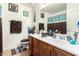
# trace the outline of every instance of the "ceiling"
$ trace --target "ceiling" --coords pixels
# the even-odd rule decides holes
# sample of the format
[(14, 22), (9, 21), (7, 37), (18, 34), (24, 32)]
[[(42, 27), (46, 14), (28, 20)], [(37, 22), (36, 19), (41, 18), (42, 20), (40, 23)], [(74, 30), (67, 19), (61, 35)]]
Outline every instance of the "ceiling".
[(27, 6), (33, 9), (38, 8), (40, 4), (41, 3), (21, 3), (22, 5)]
[(39, 3), (20, 3), (33, 9), (41, 8), (40, 9), (40, 10), (45, 12), (53, 14), (54, 13), (60, 12), (61, 11), (66, 10), (66, 3), (51, 3), (46, 5), (46, 3), (41, 3), (43, 4)]
[(55, 13), (65, 10), (66, 10), (66, 4), (64, 3), (56, 3), (54, 4), (50, 4), (47, 6), (41, 9), (41, 10), (52, 14)]

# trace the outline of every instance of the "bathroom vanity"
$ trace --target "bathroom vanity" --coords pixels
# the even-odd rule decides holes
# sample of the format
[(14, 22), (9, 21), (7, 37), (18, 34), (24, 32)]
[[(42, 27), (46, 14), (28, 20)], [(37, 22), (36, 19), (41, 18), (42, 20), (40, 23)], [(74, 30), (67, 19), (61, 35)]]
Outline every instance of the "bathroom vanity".
[(79, 55), (79, 45), (73, 45), (69, 43), (65, 38), (65, 40), (57, 39), (54, 38), (50, 36), (44, 37), (43, 37), (39, 34), (31, 34), (29, 35), (30, 43), (29, 42), (30, 47), (29, 48), (31, 52), (31, 55), (36, 56), (75, 56)]

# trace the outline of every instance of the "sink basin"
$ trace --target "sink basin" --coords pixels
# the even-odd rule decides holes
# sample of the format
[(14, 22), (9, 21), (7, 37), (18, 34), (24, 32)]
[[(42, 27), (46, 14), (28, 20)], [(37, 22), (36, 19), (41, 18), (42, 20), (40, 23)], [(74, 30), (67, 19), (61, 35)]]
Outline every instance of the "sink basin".
[(71, 36), (67, 36), (67, 41), (71, 44), (73, 45), (77, 45), (77, 41), (73, 38)]

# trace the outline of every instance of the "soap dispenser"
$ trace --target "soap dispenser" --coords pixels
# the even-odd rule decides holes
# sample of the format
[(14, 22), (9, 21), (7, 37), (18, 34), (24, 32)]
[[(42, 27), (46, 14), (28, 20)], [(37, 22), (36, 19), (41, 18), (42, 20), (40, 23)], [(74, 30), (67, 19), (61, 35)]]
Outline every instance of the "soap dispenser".
[(77, 40), (76, 38), (78, 45), (79, 43), (79, 32), (77, 35)]

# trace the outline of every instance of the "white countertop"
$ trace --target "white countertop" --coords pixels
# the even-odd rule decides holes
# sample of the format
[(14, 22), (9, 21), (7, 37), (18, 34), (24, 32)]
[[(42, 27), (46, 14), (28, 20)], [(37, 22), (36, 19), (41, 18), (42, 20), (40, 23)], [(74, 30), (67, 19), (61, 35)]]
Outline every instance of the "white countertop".
[(55, 39), (53, 37), (49, 36), (45, 37), (41, 37), (41, 35), (39, 34), (30, 34), (30, 36), (37, 38), (37, 39), (47, 43), (54, 46), (59, 48), (70, 53), (74, 55), (79, 56), (79, 44), (75, 45), (70, 44), (67, 40)]

